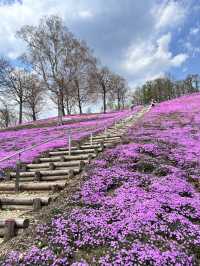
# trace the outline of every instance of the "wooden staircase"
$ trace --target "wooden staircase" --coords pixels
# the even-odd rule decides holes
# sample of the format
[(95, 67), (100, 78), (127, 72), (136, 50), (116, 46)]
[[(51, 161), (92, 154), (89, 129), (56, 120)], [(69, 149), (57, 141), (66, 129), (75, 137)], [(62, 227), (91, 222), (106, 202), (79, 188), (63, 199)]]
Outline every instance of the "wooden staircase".
[(55, 200), (61, 190), (67, 186), (69, 180), (82, 171), (87, 164), (106, 148), (110, 148), (121, 142), (121, 137), (125, 134), (129, 127), (133, 125), (138, 119), (146, 113), (150, 109), (144, 108), (141, 111), (122, 121), (121, 121), (107, 129), (106, 132), (101, 133), (81, 143), (78, 143), (69, 149), (64, 147), (59, 148), (48, 151), (45, 155), (38, 158), (31, 164), (23, 164), (20, 170), (19, 179), (18, 191), (16, 194), (16, 172), (11, 172), (6, 176), (6, 180), (0, 183), (0, 242), (6, 241), (20, 233), (29, 226), (29, 219), (31, 216), (32, 211), (38, 211), (44, 206), (48, 205)]

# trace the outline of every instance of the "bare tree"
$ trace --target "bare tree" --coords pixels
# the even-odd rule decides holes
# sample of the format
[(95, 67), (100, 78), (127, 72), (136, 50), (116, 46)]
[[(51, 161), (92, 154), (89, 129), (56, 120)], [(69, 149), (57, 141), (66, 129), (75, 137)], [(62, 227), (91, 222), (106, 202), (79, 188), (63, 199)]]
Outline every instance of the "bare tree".
[(77, 104), (77, 99), (76, 94), (77, 94), (74, 81), (72, 79), (72, 81), (70, 84), (69, 82), (67, 86), (65, 86), (64, 91), (64, 105), (68, 115), (73, 114), (71, 113), (75, 112)]
[(76, 45), (77, 41), (64, 25), (62, 20), (56, 16), (51, 16), (49, 17), (45, 17), (40, 20), (39, 26), (25, 26), (18, 32), (18, 36), (22, 39), (27, 43), (28, 52), (26, 58), (31, 64), (36, 72), (42, 77), (45, 83), (47, 88), (53, 93), (54, 97), (57, 97), (58, 111), (60, 120), (62, 120), (62, 115), (64, 115), (64, 89), (71, 80), (73, 75), (74, 68), (72, 62), (73, 52)]
[(1, 93), (5, 91), (5, 89), (9, 86), (11, 82), (9, 78), (9, 77), (13, 70), (13, 68), (8, 60), (2, 57), (0, 59), (0, 91)]
[(92, 70), (96, 64), (96, 58), (93, 57), (91, 52), (89, 48), (87, 46), (85, 42), (77, 42), (76, 45), (74, 55), (72, 59), (74, 68), (75, 69), (73, 79), (73, 86), (75, 94), (74, 94), (76, 101), (77, 106), (79, 110), (79, 113), (82, 114), (82, 105), (87, 102), (89, 101), (90, 97), (94, 92), (92, 88), (89, 83), (89, 77)]
[(16, 118), (13, 112), (12, 111), (12, 110), (6, 101), (6, 100), (1, 98), (0, 101), (0, 127), (2, 128), (6, 128), (11, 125), (16, 124)]
[(102, 97), (103, 101), (103, 109), (106, 113), (106, 102), (108, 98), (111, 87), (111, 72), (105, 67), (98, 70), (96, 66), (96, 60), (92, 55), (90, 50), (85, 43), (77, 40), (64, 24), (61, 18), (57, 16), (43, 17), (38, 26), (25, 26), (17, 33), (18, 37), (25, 41), (27, 45), (27, 51), (24, 57), (33, 69), (39, 76), (43, 80), (46, 87), (51, 93), (51, 97), (58, 108), (58, 115), (60, 123), (62, 123), (62, 116), (65, 115), (65, 110), (69, 114), (73, 108), (74, 102), (80, 113), (82, 113), (83, 104), (87, 103), (97, 95)]
[(36, 121), (38, 117), (38, 116), (42, 109), (44, 104), (44, 93), (45, 91), (43, 82), (40, 81), (35, 74), (30, 74), (29, 76), (28, 85), (26, 88), (27, 92), (26, 93), (26, 98), (25, 102), (26, 112), (28, 116), (32, 118), (33, 121)]
[(11, 97), (12, 100), (18, 104), (19, 108), (19, 124), (23, 123), (22, 122), (23, 110), (23, 105), (26, 99), (26, 94), (27, 90), (26, 89), (28, 85), (28, 79), (29, 75), (27, 71), (23, 69), (17, 69), (12, 66), (8, 60), (0, 58), (0, 82), (1, 92), (4, 96)]
[(188, 75), (184, 81), (184, 85), (187, 87), (186, 90), (191, 93), (196, 92), (198, 92), (199, 88), (199, 77), (196, 73), (196, 75)]
[[(65, 109), (64, 114), (66, 111), (68, 115), (73, 114), (71, 113), (75, 111), (76, 104), (75, 93), (74, 83), (73, 82), (66, 84), (65, 85), (63, 91), (62, 98), (63, 96), (63, 106), (61, 106)], [(53, 93), (50, 97), (51, 101), (58, 107), (59, 105), (58, 103), (59, 97), (55, 97)], [(59, 110), (58, 111), (59, 113)]]
[(29, 82), (29, 74), (27, 71), (17, 69), (19, 70), (15, 70), (11, 73), (10, 80), (12, 81), (6, 93), (10, 97), (18, 104), (19, 108), (19, 124), (23, 123), (22, 122), (23, 114), (23, 106), (26, 100), (27, 94), (27, 89)]
[(105, 67), (98, 69), (99, 68), (94, 69), (94, 70), (91, 75), (90, 81), (92, 85), (95, 89), (97, 93), (101, 98), (102, 96), (103, 104), (103, 112), (106, 113), (107, 109), (107, 103), (108, 97), (112, 87), (111, 84), (112, 80), (112, 74), (107, 67)]
[(125, 107), (126, 96), (128, 89), (128, 87), (125, 79), (118, 75), (114, 74), (111, 75), (110, 86), (110, 100), (113, 101), (117, 100), (117, 109), (120, 110), (120, 109)]
[(193, 76), (192, 74), (193, 83), (196, 91), (200, 91), (199, 90), (200, 76), (198, 74), (194, 74)]

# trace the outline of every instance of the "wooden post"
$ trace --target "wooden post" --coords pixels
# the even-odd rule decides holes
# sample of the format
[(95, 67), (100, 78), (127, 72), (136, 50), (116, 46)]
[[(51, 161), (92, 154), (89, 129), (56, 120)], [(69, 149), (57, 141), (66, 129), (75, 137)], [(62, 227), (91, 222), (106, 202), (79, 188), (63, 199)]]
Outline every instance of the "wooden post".
[(93, 133), (91, 133), (90, 138), (90, 143), (92, 147), (93, 144)]
[(54, 185), (51, 187), (52, 193), (58, 193), (60, 190), (59, 186), (55, 184), (56, 185)]
[(21, 163), (21, 170), (22, 172), (26, 172), (27, 171), (27, 167), (24, 163), (23, 166)]
[(105, 135), (107, 138), (107, 127), (105, 127)]
[(19, 153), (19, 159), (16, 164), (16, 172), (15, 187), (15, 191), (16, 193), (20, 191), (20, 183), (19, 185), (20, 179), (20, 170), (21, 166), (20, 155)]
[(6, 174), (5, 180), (8, 181), (12, 180), (11, 179), (11, 176), (9, 172)]
[(88, 156), (88, 161), (90, 165), (92, 158), (93, 160), (93, 157), (90, 153)]
[(69, 128), (68, 135), (68, 146), (69, 156), (71, 156), (71, 131)]
[(15, 236), (16, 225), (15, 220), (11, 219), (9, 221), (8, 219), (5, 223), (5, 225), (4, 229), (5, 227), (4, 236), (4, 241), (8, 241), (9, 240)]
[(100, 153), (99, 152), (98, 148), (96, 148), (95, 147), (94, 152), (96, 156)]
[(41, 180), (41, 175), (40, 171), (36, 171), (34, 175), (34, 181), (40, 182)]
[(81, 149), (81, 141), (78, 141), (77, 144), (77, 148), (80, 149)]
[(41, 209), (42, 207), (42, 203), (40, 198), (37, 198), (33, 199), (33, 211), (37, 211)]
[(104, 142), (103, 139), (100, 143), (100, 146), (102, 152), (104, 149)]
[(49, 170), (55, 170), (56, 167), (55, 166), (53, 162), (50, 162), (49, 165)]
[(40, 158), (37, 158), (32, 161), (36, 164), (37, 164), (41, 163)]
[(74, 178), (75, 174), (74, 176), (74, 170), (72, 169), (70, 169), (68, 175), (69, 178), (71, 178), (69, 179)]
[(61, 156), (60, 159), (61, 162), (65, 162), (66, 160), (64, 156)]
[(80, 171), (82, 171), (83, 170), (85, 166), (85, 162), (81, 160), (79, 166)]

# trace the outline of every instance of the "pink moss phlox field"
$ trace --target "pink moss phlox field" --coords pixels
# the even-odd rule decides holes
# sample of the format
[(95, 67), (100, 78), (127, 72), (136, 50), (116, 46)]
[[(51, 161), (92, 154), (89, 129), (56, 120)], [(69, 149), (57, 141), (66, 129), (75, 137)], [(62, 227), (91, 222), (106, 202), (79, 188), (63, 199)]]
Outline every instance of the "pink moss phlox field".
[[(100, 113), (82, 114), (75, 114), (63, 116), (63, 122), (77, 122), (89, 120), (96, 119), (100, 119), (106, 116), (115, 115), (115, 113), (118, 113), (118, 111), (112, 111), (114, 112), (109, 112), (105, 114), (104, 113)], [(25, 122), (20, 125), (16, 125), (15, 128), (17, 130), (21, 128), (24, 128), (32, 126), (35, 127), (41, 126), (45, 125), (52, 126), (57, 123), (59, 117), (55, 116), (54, 117), (46, 118), (34, 121), (26, 122)], [(9, 127), (7, 128), (9, 129), (13, 129), (13, 126)]]
[[(200, 169), (199, 159), (200, 147), (199, 143), (200, 131), (200, 95), (196, 94), (161, 104), (152, 109), (142, 122), (128, 131), (127, 139), (131, 142), (105, 151), (98, 159), (92, 162), (87, 171), (87, 178), (79, 190), (66, 203), (57, 215), (47, 224), (38, 225), (38, 236), (35, 242), (35, 246), (31, 247), (24, 253), (17, 252), (9, 254), (2, 264), (4, 266), (49, 265), (103, 265), (107, 266), (114, 265), (196, 266), (200, 265), (200, 194), (198, 185)], [(66, 206), (72, 206), (69, 211)]]
[[(76, 122), (62, 126), (58, 126), (39, 128), (24, 129), (18, 130), (0, 132), (0, 160), (6, 157), (11, 155), (17, 151), (26, 148), (39, 144), (49, 139), (59, 137), (58, 139), (49, 142), (40, 146), (29, 151), (24, 152), (21, 156), (21, 160), (24, 162), (31, 162), (35, 158), (41, 154), (41, 153), (54, 148), (68, 146), (68, 131), (70, 128), (72, 136), (72, 140), (78, 140), (84, 137), (89, 136), (92, 132), (95, 133), (100, 131), (114, 123), (114, 122), (126, 117), (139, 110), (138, 106), (134, 111), (128, 110), (98, 115), (94, 117), (94, 115), (89, 115), (94, 118), (90, 121)], [(10, 167), (11, 168), (15, 167), (18, 156), (16, 156), (11, 159), (4, 162), (0, 163), (0, 170)]]

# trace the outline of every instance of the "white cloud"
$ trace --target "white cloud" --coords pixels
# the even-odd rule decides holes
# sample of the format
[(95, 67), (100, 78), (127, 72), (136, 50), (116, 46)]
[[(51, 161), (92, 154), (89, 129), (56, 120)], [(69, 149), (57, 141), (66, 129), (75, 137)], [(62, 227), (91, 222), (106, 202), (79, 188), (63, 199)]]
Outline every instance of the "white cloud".
[(154, 26), (150, 37), (146, 39), (142, 39), (138, 41), (133, 40), (128, 49), (126, 53), (123, 61), (120, 68), (124, 69), (132, 83), (132, 86), (136, 86), (148, 80), (151, 80), (162, 76), (173, 68), (181, 67), (188, 58), (189, 57), (187, 53), (181, 52), (177, 54), (173, 54), (171, 51), (172, 35), (174, 29), (180, 33), (183, 24), (187, 16), (188, 12), (188, 6), (183, 4), (183, 2), (173, 0), (167, 1), (167, 0), (153, 6), (151, 10), (151, 14), (154, 20)]
[(172, 34), (168, 33), (163, 35), (157, 40), (151, 40), (138, 42), (136, 45), (131, 45), (128, 50), (125, 61), (123, 62), (122, 67), (131, 75), (133, 80), (135, 79), (140, 81), (144, 81), (148, 79), (152, 79), (156, 77), (161, 76), (172, 67), (178, 67), (182, 65), (186, 60), (189, 55), (182, 53), (176, 55), (172, 55), (169, 48), (171, 40), (171, 35)]
[(79, 19), (85, 19), (89, 18), (91, 19), (94, 15), (90, 9), (83, 5), (80, 1), (75, 4), (73, 0), (65, 0), (67, 1), (59, 0), (24, 0), (21, 2), (16, 0), (13, 4), (6, 4), (0, 3), (0, 15), (1, 19), (0, 28), (0, 53), (8, 56), (13, 59), (20, 55), (24, 48), (23, 43), (16, 39), (16, 31), (20, 29), (23, 25), (27, 24), (31, 24), (33, 25), (37, 24), (40, 18), (45, 15), (58, 14), (68, 22), (71, 21), (75, 21)]
[[(70, 27), (74, 25), (78, 33), (83, 33), (80, 38), (93, 39), (92, 48), (102, 51), (98, 54), (107, 58), (111, 68), (114, 66), (115, 70), (124, 74), (129, 80), (138, 79), (146, 80), (161, 75), (172, 67), (180, 67), (187, 58), (187, 54), (181, 53), (173, 56), (170, 50), (171, 37), (172, 33), (167, 33), (174, 28), (179, 30), (187, 15), (187, 8), (182, 4), (182, 1), (168, 0), (163, 0), (161, 4), (155, 4), (156, 0), (142, 0), (138, 1), (126, 0), (121, 0), (117, 6), (114, 0), (109, 0), (106, 6), (102, 0), (24, 0), (20, 2), (16, 0), (12, 5), (0, 5), (0, 15), (1, 19), (0, 28), (0, 54), (8, 55), (12, 60), (22, 53), (24, 49), (24, 44), (15, 38), (16, 31), (22, 26), (26, 24), (36, 24), (43, 15), (57, 14), (64, 18), (66, 25)], [(139, 19), (133, 23), (131, 17), (135, 11)], [(124, 54), (119, 52), (128, 49), (128, 52)], [(118, 47), (117, 53), (111, 53)], [(118, 67), (121, 63), (123, 69)], [(108, 48), (109, 43), (112, 49)], [(139, 37), (141, 41), (137, 41)]]
[(199, 33), (200, 29), (197, 27), (193, 27), (195, 28), (191, 28), (190, 31), (190, 35), (197, 35)]
[(171, 59), (171, 66), (174, 67), (178, 67), (182, 65), (188, 58), (188, 55), (184, 53), (180, 53), (182, 54), (179, 54), (175, 56), (172, 58)]
[(83, 10), (79, 12), (78, 13), (81, 18), (91, 18), (95, 15), (94, 14), (92, 11), (88, 10)]
[(183, 46), (186, 50), (188, 54), (190, 54), (191, 57), (193, 57), (197, 56), (200, 52), (200, 48), (198, 44), (200, 43), (196, 42), (198, 43), (193, 42), (193, 38), (191, 36), (186, 42), (183, 40), (182, 39), (182, 44)]
[(162, 4), (157, 5), (152, 9), (152, 13), (155, 18), (156, 24), (155, 23), (155, 28), (160, 30), (161, 29), (168, 27), (171, 27), (169, 28), (179, 25), (185, 19), (187, 12), (187, 10), (180, 2), (172, 0), (170, 1), (164, 1), (164, 3)]

